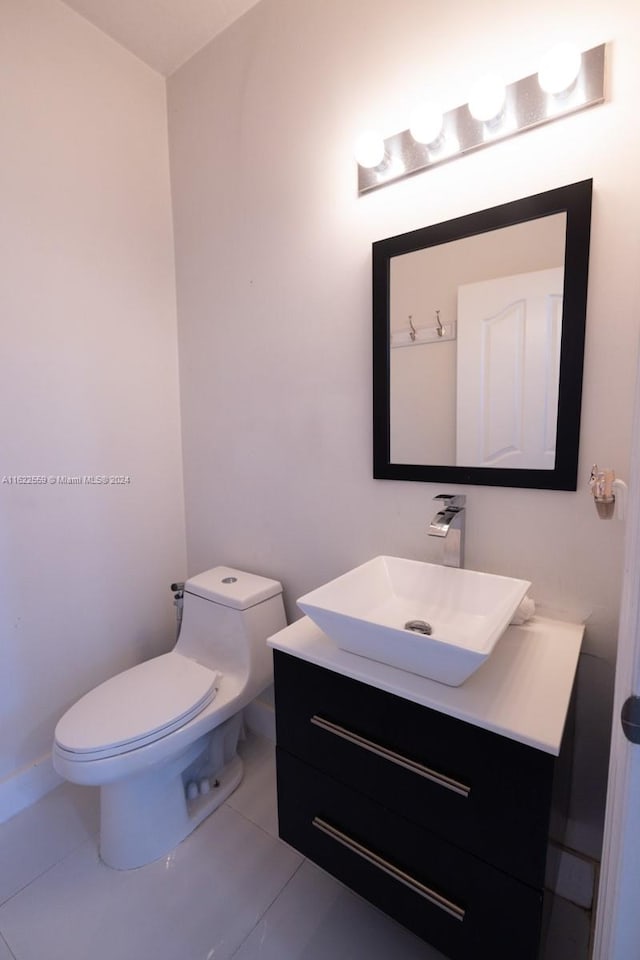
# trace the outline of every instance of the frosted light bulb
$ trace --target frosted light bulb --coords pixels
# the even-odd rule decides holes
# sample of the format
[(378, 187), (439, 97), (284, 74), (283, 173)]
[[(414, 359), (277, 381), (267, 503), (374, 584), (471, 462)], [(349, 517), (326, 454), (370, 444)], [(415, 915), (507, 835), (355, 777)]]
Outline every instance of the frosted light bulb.
[(497, 74), (487, 74), (477, 80), (473, 94), (469, 101), (468, 107), (471, 114), (478, 121), (487, 122), (497, 118), (502, 111), (504, 105), (506, 93), (504, 83)]
[(562, 93), (569, 89), (577, 77), (581, 66), (581, 54), (573, 44), (568, 42), (558, 44), (548, 51), (542, 60), (538, 74), (538, 81), (541, 88), (544, 92), (554, 95)]
[(436, 104), (426, 101), (416, 106), (411, 116), (409, 129), (411, 135), (416, 142), (427, 145), (436, 142), (442, 133), (443, 123), (443, 116), (442, 111)]
[(354, 152), (356, 161), (361, 167), (368, 168), (373, 168), (379, 166), (383, 161), (385, 154), (385, 147), (383, 138), (376, 131), (367, 131), (360, 136), (356, 144)]

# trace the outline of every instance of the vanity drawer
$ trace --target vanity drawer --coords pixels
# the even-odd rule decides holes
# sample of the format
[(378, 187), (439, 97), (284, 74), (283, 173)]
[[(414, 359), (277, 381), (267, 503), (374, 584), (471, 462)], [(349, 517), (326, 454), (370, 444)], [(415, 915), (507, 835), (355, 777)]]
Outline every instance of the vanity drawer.
[(349, 785), (395, 812), (531, 885), (543, 888), (554, 768), (553, 756), (283, 653), (274, 650), (277, 739), (279, 746), (344, 784)]
[(486, 957), (495, 960), (533, 960), (537, 955), (542, 913), (542, 892), (511, 878), (428, 831), (418, 827), (278, 748), (277, 755), (279, 835), (296, 849), (454, 960)]

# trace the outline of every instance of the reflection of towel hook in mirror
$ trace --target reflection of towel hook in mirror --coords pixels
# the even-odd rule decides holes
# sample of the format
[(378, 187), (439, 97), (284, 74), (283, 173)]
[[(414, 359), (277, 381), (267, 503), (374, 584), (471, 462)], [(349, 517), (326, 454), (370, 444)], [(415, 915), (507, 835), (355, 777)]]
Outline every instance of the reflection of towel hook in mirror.
[(416, 330), (412, 321), (412, 315), (408, 315), (409, 324), (410, 328), (410, 338), (413, 343), (416, 339)]
[(442, 323), (440, 319), (440, 310), (435, 310), (436, 315), (437, 333), (438, 337), (442, 337), (444, 332), (444, 328)]

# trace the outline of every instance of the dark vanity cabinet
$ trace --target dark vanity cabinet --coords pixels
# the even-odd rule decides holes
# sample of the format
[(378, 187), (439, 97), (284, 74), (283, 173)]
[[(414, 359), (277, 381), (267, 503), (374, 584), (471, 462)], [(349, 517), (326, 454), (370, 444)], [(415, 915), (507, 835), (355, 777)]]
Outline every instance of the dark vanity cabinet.
[(556, 760), (552, 755), (274, 649), (279, 830), (283, 840), (454, 960), (536, 960), (541, 934), (544, 879)]

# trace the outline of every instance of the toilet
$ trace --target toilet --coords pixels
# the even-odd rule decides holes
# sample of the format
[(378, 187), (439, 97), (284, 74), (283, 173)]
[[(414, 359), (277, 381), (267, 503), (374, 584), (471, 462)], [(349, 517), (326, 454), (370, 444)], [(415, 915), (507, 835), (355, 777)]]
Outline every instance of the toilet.
[(85, 695), (64, 714), (56, 726), (52, 760), (57, 773), (73, 783), (100, 786), (100, 856), (107, 865), (119, 869), (136, 868), (166, 855), (230, 795), (243, 778), (242, 762), (236, 751), (244, 707), (272, 682), (272, 656), (265, 640), (286, 626), (281, 583), (220, 565), (185, 582), (182, 623), (175, 649), (118, 674)]

